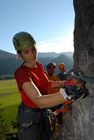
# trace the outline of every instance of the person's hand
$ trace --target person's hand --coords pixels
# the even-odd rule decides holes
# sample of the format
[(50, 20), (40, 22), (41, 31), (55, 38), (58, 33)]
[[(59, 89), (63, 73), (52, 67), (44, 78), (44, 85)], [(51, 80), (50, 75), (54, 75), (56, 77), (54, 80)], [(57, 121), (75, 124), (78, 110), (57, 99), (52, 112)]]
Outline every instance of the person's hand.
[(75, 101), (75, 100), (79, 100), (86, 97), (88, 94), (88, 90), (85, 88), (81, 88), (79, 89), (75, 86), (67, 86), (65, 87), (65, 91), (70, 97), (71, 95), (71, 99)]
[(60, 90), (61, 93), (65, 99), (73, 101), (80, 100), (83, 98), (84, 98), (84, 97), (86, 93), (84, 89), (80, 89), (78, 90), (76, 86), (66, 86), (65, 89), (65, 91), (62, 87)]

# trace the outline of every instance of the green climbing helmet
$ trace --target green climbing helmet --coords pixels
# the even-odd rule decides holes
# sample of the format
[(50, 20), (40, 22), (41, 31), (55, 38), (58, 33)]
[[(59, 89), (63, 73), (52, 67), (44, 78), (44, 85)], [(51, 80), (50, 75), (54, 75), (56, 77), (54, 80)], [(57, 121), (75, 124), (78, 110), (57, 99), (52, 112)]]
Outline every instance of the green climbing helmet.
[(29, 33), (25, 32), (18, 32), (20, 33), (16, 33), (13, 38), (13, 42), (15, 49), (15, 50), (19, 51), (27, 47), (31, 47), (35, 44), (36, 44), (35, 40), (34, 39)]

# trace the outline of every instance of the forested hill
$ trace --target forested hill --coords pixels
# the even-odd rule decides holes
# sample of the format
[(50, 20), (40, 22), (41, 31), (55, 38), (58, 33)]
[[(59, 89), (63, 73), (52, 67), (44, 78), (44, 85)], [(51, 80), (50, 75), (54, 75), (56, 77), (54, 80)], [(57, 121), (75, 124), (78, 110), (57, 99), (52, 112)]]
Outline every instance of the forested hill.
[[(10, 75), (14, 74), (15, 69), (22, 63), (22, 60), (18, 59), (17, 60), (17, 56), (15, 54), (11, 53), (1, 50), (0, 51), (0, 75)], [(71, 68), (73, 64), (73, 53), (71, 52), (57, 53), (53, 53), (54, 52), (50, 53), (39, 53), (38, 56), (39, 63), (40, 61), (45, 68), (45, 65), (49, 62), (55, 62), (58, 66), (58, 63), (62, 63), (61, 62), (65, 63), (66, 67), (66, 69)], [(56, 70), (57, 72), (57, 67)]]

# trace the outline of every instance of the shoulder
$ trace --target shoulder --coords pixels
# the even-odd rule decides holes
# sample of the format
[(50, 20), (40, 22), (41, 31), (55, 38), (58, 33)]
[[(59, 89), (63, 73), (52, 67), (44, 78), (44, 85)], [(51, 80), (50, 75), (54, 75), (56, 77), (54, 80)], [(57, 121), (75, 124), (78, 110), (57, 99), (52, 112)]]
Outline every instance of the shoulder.
[(58, 73), (57, 76), (61, 77), (62, 75), (62, 73)]
[(59, 79), (57, 75), (53, 75), (52, 79), (56, 81), (60, 80)]
[(43, 65), (41, 63), (37, 62), (36, 61), (37, 66), (43, 68)]
[(24, 77), (28, 77), (28, 73), (25, 69), (23, 65), (20, 66), (20, 67), (16, 69), (15, 74), (15, 78), (18, 79), (23, 79)]
[(19, 87), (20, 87), (24, 84), (23, 83), (30, 81), (30, 79), (28, 73), (29, 72), (26, 72), (22, 64), (15, 72), (15, 78)]
[(37, 62), (37, 66), (39, 70), (41, 70), (45, 72), (43, 65), (41, 63)]
[(56, 75), (59, 76), (61, 74), (59, 73)]
[(24, 70), (22, 65), (15, 70), (15, 75), (23, 73)]

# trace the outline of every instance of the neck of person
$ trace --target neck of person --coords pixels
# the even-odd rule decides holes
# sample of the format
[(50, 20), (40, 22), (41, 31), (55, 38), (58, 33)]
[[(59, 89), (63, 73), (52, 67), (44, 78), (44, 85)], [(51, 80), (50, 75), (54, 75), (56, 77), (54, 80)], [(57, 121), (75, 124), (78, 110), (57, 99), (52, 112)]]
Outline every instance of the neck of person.
[(36, 68), (37, 66), (36, 61), (32, 61), (34, 62), (24, 62), (23, 65), (24, 65), (31, 68)]

